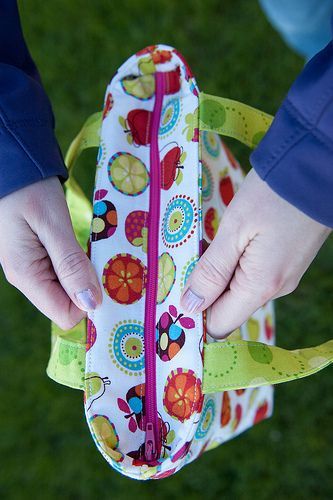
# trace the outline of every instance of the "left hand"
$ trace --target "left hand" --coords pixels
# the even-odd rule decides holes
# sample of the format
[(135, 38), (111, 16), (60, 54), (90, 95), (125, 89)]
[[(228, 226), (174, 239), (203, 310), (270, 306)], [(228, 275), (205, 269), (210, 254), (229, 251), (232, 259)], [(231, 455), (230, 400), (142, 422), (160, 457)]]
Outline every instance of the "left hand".
[(280, 197), (252, 169), (234, 198), (225, 211), (215, 239), (200, 259), (188, 280), (182, 295), (181, 304), (184, 310), (190, 313), (203, 311), (210, 306), (207, 316), (207, 330), (213, 337), (222, 338), (237, 328), (251, 316), (254, 312), (268, 301), (288, 294), (295, 290), (300, 280), (329, 234), (331, 229), (314, 220)]

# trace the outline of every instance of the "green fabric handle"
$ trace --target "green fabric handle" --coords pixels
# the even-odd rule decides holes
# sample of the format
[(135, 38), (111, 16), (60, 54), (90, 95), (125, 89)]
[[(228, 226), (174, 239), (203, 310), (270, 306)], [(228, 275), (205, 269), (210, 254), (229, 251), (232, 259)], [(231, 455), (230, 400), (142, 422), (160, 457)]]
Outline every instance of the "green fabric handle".
[(209, 131), (234, 138), (238, 140), (251, 148), (255, 148), (267, 131), (273, 119), (272, 116), (245, 104), (230, 99), (213, 96), (202, 92), (199, 95), (199, 129), (202, 131)]
[[(313, 374), (333, 362), (333, 341), (329, 341), (317, 347), (290, 351), (274, 346), (270, 346), (260, 343), (234, 339), (230, 336), (229, 340), (204, 345), (204, 364), (203, 393), (208, 393), (274, 384), (301, 378)], [(257, 145), (269, 127), (273, 118), (269, 115), (239, 102), (200, 93), (199, 129), (214, 132), (234, 138), (253, 148)], [(101, 112), (93, 115), (86, 121), (81, 130), (70, 146), (65, 159), (69, 172), (69, 180), (65, 183), (67, 201), (75, 233), (80, 244), (86, 250), (92, 215), (92, 206), (73, 177), (73, 166), (83, 150), (92, 147), (98, 147), (102, 116)], [(47, 369), (49, 377), (72, 388), (84, 389), (84, 381), (86, 326), (86, 321), (82, 321), (79, 325), (67, 332), (61, 330), (52, 323), (52, 342), (51, 355)]]
[[(80, 155), (85, 149), (99, 146), (100, 131), (102, 119), (102, 112), (98, 112), (89, 117), (84, 124), (81, 130), (70, 145), (65, 158), (65, 162), (69, 172), (69, 178), (65, 184), (65, 194), (70, 214), (75, 235), (82, 248), (87, 252), (87, 243), (89, 238), (90, 228), (92, 217), (92, 205), (74, 178), (73, 171), (75, 163)], [(86, 349), (86, 318), (72, 329), (67, 331), (62, 330), (52, 322), (51, 327), (51, 353), (46, 371), (49, 377), (59, 383), (73, 388), (84, 389), (84, 378)]]
[(240, 389), (282, 383), (311, 375), (331, 364), (333, 360), (333, 339), (317, 347), (292, 350), (287, 350), (274, 346), (269, 346), (263, 343), (240, 340), (230, 341), (220, 341), (204, 345), (204, 366), (203, 393), (213, 393), (226, 390)]

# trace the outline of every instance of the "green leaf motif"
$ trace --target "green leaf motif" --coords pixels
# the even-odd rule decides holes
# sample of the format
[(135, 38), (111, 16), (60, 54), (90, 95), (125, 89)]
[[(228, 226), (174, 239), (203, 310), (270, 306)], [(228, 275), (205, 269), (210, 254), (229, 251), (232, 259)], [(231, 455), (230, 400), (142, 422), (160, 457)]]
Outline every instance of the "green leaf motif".
[(254, 361), (264, 364), (269, 364), (271, 363), (273, 359), (273, 355), (272, 351), (267, 345), (259, 343), (252, 342), (248, 342), (248, 347), (249, 353)]

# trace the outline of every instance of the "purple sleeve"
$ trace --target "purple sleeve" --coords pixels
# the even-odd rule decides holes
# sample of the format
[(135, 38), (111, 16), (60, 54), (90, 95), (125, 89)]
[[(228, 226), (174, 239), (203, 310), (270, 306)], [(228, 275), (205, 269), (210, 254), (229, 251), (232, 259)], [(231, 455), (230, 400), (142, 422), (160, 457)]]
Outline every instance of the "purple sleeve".
[(251, 164), (261, 178), (279, 195), (314, 219), (329, 227), (333, 227), (333, 46), (331, 41), (326, 47), (307, 63), (300, 75), (293, 84), (281, 106), (269, 130), (251, 156)]
[(37, 181), (57, 174), (62, 182), (67, 178), (67, 171), (57, 142), (54, 133), (54, 119), (50, 103), (41, 83), (39, 75), (25, 44), (20, 24), (19, 15), (16, 2), (12, 0), (0, 0), (0, 198), (20, 188)]

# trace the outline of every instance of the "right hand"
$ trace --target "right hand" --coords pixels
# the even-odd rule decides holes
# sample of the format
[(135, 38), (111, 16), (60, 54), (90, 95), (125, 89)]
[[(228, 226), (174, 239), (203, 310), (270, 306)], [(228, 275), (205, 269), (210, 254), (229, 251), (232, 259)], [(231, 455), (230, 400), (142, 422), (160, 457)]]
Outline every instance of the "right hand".
[(93, 266), (75, 238), (63, 190), (58, 177), (50, 177), (25, 187), (0, 199), (0, 262), (8, 282), (16, 287), (44, 314), (61, 328), (65, 330), (72, 328), (86, 315), (86, 311), (94, 309), (102, 302), (102, 292)]

